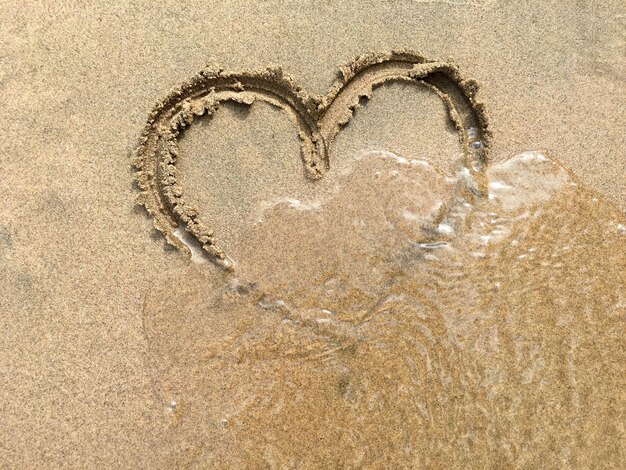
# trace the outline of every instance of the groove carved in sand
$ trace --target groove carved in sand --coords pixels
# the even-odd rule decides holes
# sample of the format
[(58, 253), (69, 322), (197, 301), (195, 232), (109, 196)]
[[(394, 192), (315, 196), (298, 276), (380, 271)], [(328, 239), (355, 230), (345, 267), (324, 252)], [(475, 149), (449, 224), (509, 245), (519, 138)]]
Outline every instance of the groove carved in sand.
[[(318, 180), (330, 168), (329, 149), (335, 136), (350, 119), (361, 98), (370, 96), (374, 87), (390, 81), (414, 82), (427, 85), (443, 99), (458, 133), (465, 156), (465, 164), (478, 184), (477, 191), (485, 195), (484, 178), (480, 178), (485, 167), (490, 140), (487, 117), (483, 104), (476, 100), (477, 82), (463, 78), (454, 64), (448, 61), (430, 60), (412, 51), (396, 51), (389, 53), (371, 53), (363, 55), (350, 64), (340, 69), (341, 75), (325, 96), (315, 96), (306, 92), (279, 68), (258, 71), (234, 73), (218, 69), (205, 69), (175, 90), (155, 106), (146, 125), (134, 162), (137, 173), (137, 181), (142, 191), (139, 201), (154, 218), (154, 226), (163, 233), (169, 243), (182, 249), (189, 249), (173, 232), (182, 225), (188, 233), (216, 263), (230, 269), (232, 264), (210, 228), (203, 222), (201, 213), (186, 201), (184, 189), (177, 180), (178, 139), (193, 122), (195, 117), (214, 114), (222, 102), (231, 101), (248, 104), (261, 100), (282, 108), (290, 114), (298, 124), (303, 166), (307, 177)], [(484, 144), (480, 149), (470, 149), (467, 129), (477, 129), (476, 138)]]

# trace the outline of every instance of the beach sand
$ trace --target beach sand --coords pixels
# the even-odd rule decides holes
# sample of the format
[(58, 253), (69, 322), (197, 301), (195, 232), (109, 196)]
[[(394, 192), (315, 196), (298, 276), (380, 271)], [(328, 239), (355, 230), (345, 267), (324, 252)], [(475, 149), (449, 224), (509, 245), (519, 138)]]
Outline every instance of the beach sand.
[[(203, 441), (214, 431), (196, 432), (194, 426), (221, 427), (221, 422), (183, 421), (178, 435), (170, 413), (184, 413), (163, 389), (185, 389), (176, 371), (168, 379), (162, 365), (177, 367), (197, 357), (186, 340), (198, 340), (161, 320), (164, 306), (170, 308), (174, 327), (189, 313), (208, 308), (201, 291), (222, 274), (213, 264), (192, 264), (186, 251), (170, 246), (137, 199), (140, 193), (131, 164), (151, 109), (172, 90), (211, 63), (235, 71), (279, 66), (311, 94), (325, 95), (341, 67), (367, 51), (415, 50), (432, 59), (453, 59), (464, 76), (480, 82), (479, 99), (487, 105), (491, 132), (490, 167), (531, 149), (557, 159), (601, 200), (602, 210), (578, 212), (559, 198), (552, 211), (572, 212), (571, 230), (585, 231), (580, 214), (594, 214), (595, 221), (623, 220), (626, 203), (626, 133), (624, 85), (626, 61), (624, 34), (626, 7), (617, 0), (594, 5), (577, 2), (477, 1), (320, 2), (272, 1), (162, 2), (157, 6), (145, 0), (117, 4), (19, 1), (0, 2), (0, 149), (2, 168), (0, 223), (0, 413), (0, 465), (13, 468), (162, 467), (169, 464), (208, 465), (212, 443)], [(201, 120), (181, 143), (180, 177), (226, 247), (243, 254), (241, 230), (253, 227), (259, 204), (293, 194), (312, 197), (302, 169), (297, 125), (275, 106), (258, 103), (252, 105), (225, 104), (212, 120)], [(623, 416), (623, 370), (596, 347), (584, 359), (592, 381), (598, 381), (611, 404), (570, 413), (550, 393), (522, 400), (541, 432), (525, 447), (528, 434), (511, 432), (506, 443), (519, 442), (520, 450), (499, 453), (497, 461), (484, 460), (497, 446), (497, 433), (485, 434), (492, 446), (472, 447), (477, 462), (533, 464), (552, 447), (573, 449), (583, 441), (592, 460), (560, 453), (558, 462), (565, 466), (618, 466), (625, 453), (618, 435)], [(329, 160), (340, 162), (368, 152), (383, 151), (436, 163), (445, 175), (454, 176), (462, 152), (441, 100), (430, 91), (396, 83), (380, 89), (335, 139)], [(589, 268), (593, 279), (606, 277), (611, 317), (602, 321), (608, 349), (620, 354), (618, 322), (624, 315), (622, 238), (603, 247), (607, 260)], [(242, 447), (257, 458), (260, 432), (243, 433), (214, 452), (237, 456)], [(582, 420), (581, 435), (565, 442), (540, 433), (569, 434), (558, 417), (560, 412), (572, 422)], [(529, 339), (559, 333), (553, 323), (547, 330), (526, 325)], [(468, 462), (437, 460), (434, 448), (423, 448), (434, 468)], [(556, 368), (548, 383), (571, 385), (571, 377)], [(547, 344), (567, 359), (572, 346), (564, 340)], [(541, 427), (540, 402), (558, 416), (545, 419), (555, 426)], [(586, 306), (603, 294), (601, 283), (580, 300)], [(586, 417), (594, 414), (617, 417), (604, 428)], [(219, 392), (246, 400), (246, 390), (225, 387)], [(264, 415), (248, 415), (249, 429), (261, 429)], [(217, 392), (196, 384), (198, 397), (209, 399)], [(520, 379), (531, 388), (542, 367)], [(251, 462), (270, 466), (286, 453)], [(317, 383), (301, 380), (294, 383), (324, 393)], [(583, 257), (570, 261), (576, 270), (592, 259)], [(531, 348), (519, 357), (538, 365)], [(388, 427), (402, 422), (401, 413), (389, 416)], [(332, 426), (332, 413), (313, 423)], [(506, 298), (515, 299), (518, 292), (513, 284)], [(573, 291), (560, 291), (558, 298), (578, 295)], [(351, 416), (341, 425), (357, 427)], [(511, 424), (529, 418), (508, 416)], [(514, 269), (521, 282), (533, 282)], [(331, 432), (324, 444), (334, 445)], [(409, 465), (396, 459), (386, 464)], [(191, 374), (206, 373), (191, 366)]]

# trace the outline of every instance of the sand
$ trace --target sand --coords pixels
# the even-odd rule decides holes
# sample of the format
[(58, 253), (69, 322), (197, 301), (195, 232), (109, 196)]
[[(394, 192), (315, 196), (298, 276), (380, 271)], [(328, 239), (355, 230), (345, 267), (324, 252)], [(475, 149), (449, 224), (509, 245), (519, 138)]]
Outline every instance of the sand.
[[(624, 6), (618, 1), (586, 6), (575, 2), (425, 2), (408, 0), (394, 3), (246, 2), (193, 3), (140, 1), (125, 5), (5, 2), (0, 7), (0, 73), (3, 171), (0, 234), (1, 325), (0, 388), (3, 392), (0, 461), (5, 467), (159, 467), (172, 462), (218, 466), (231, 457), (263, 466), (285, 461), (298, 428), (277, 434), (272, 456), (261, 432), (230, 435), (214, 453), (206, 439), (218, 430), (233, 432), (233, 421), (202, 422), (208, 410), (188, 413), (163, 392), (164, 387), (186, 387), (161, 369), (195, 340), (188, 330), (156, 328), (148, 321), (166, 307), (175, 321), (210, 305), (211, 285), (218, 286), (223, 272), (209, 263), (192, 263), (187, 252), (168, 245), (145, 210), (135, 203), (139, 193), (131, 163), (151, 109), (171, 91), (213, 62), (236, 72), (279, 66), (309, 93), (323, 96), (336, 78), (338, 67), (369, 51), (416, 50), (431, 60), (453, 58), (463, 76), (480, 82), (479, 100), (487, 104), (492, 139), (489, 155), (493, 167), (529, 149), (559, 159), (591, 193), (552, 199), (550, 213), (574, 214), (566, 230), (580, 232), (576, 245), (584, 248), (606, 236), (601, 228), (615, 231), (598, 250), (568, 258), (568, 273), (582, 271), (579, 276), (544, 277), (546, 285), (562, 285), (550, 299), (574, 298), (566, 307), (544, 303), (545, 294), (519, 290), (520, 283), (531, 286), (544, 258), (536, 259), (537, 272), (515, 265), (500, 282), (504, 293), (494, 297), (501, 309), (524, 304), (537, 322), (499, 324), (492, 316), (484, 318), (490, 333), (497, 327), (505, 339), (524, 331), (522, 348), (506, 341), (492, 362), (476, 365), (476, 376), (497, 383), (498, 371), (519, 371), (515, 379), (501, 381), (486, 417), (502, 416), (496, 427), (470, 428), (469, 455), (488, 467), (504, 463), (531, 465), (556, 448), (554, 464), (572, 468), (620, 466), (624, 448), (619, 439), (623, 417), (623, 372), (615, 361), (623, 351), (618, 316), (623, 316), (623, 214), (626, 195), (624, 97)], [(225, 245), (238, 253), (242, 226), (253, 231), (259, 204), (282, 197), (285, 186), (305, 202), (311, 189), (302, 172), (298, 127), (273, 106), (255, 102), (251, 106), (223, 105), (212, 121), (199, 122), (180, 143), (181, 152), (198, 158), (180, 159), (180, 179)], [(366, 151), (388, 151), (405, 158), (424, 158), (440, 165), (443, 175), (453, 175), (462, 150), (442, 100), (428, 91), (400, 84), (380, 88), (336, 137), (328, 159), (347, 162)], [(317, 376), (288, 363), (266, 361), (254, 371), (270, 382), (295, 370), (293, 388), (311, 388), (309, 413), (319, 409), (314, 398), (329, 393), (323, 384), (338, 381), (346, 394), (354, 384), (331, 368)], [(234, 377), (247, 369), (200, 369), (201, 361), (186, 357), (196, 375), (197, 404), (217, 393), (208, 386), (215, 371), (224, 370), (222, 396), (256, 397)], [(393, 452), (391, 464), (463, 465), (468, 462), (443, 458), (459, 455), (460, 443), (449, 439), (438, 451), (426, 435), (415, 445), (417, 461)], [(262, 405), (241, 420), (257, 431), (271, 415), (272, 430), (284, 423), (293, 404), (287, 403), (284, 414), (264, 414)], [(349, 361), (374, 364), (359, 377), (376, 382), (386, 376), (375, 352), (358, 356), (358, 348)], [(455, 352), (488, 350), (493, 339), (470, 330)], [(305, 414), (322, 426), (340, 415), (347, 430), (358, 430), (357, 414)], [(533, 225), (536, 241), (559, 240), (568, 234), (548, 232), (564, 221), (557, 216), (554, 223)], [(335, 440), (332, 433), (320, 436), (331, 447), (338, 442), (356, 451), (347, 466), (368, 463), (357, 458), (364, 441)], [(396, 413), (376, 423), (386, 430), (402, 422), (404, 400)], [(433, 436), (448, 431), (449, 409), (443, 406)], [(315, 466), (315, 447), (296, 452), (308, 466)], [(504, 261), (531, 253), (526, 245), (505, 254)], [(601, 339), (569, 333), (584, 330), (586, 320)], [(465, 405), (475, 403), (468, 384), (460, 386)], [(305, 344), (315, 352), (326, 351), (325, 341)], [(509, 407), (508, 393), (517, 393), (519, 408)], [(436, 318), (430, 329), (443, 335), (446, 330)], [(404, 440), (368, 440), (373, 447)], [(569, 364), (573, 364), (579, 388), (572, 386)], [(594, 232), (584, 235), (585, 221), (593, 221)], [(556, 318), (566, 310), (581, 313), (571, 318)], [(563, 400), (569, 389), (587, 392)], [(454, 354), (440, 363), (443, 371), (454, 359)], [(463, 423), (474, 423), (475, 415), (465, 414)], [(181, 417), (181, 426), (172, 425), (172, 414)], [(386, 350), (392, 359), (406, 351)], [(586, 346), (576, 352), (571, 339)], [(279, 404), (281, 395), (265, 394)], [(594, 398), (592, 384), (602, 389)], [(392, 393), (387, 383), (379, 392)], [(239, 143), (240, 130), (248, 139)]]

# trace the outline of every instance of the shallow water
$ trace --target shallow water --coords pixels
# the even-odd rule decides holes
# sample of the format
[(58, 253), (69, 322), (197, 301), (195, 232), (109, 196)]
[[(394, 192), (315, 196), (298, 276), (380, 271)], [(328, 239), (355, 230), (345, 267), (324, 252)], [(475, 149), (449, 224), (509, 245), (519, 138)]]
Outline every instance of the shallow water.
[(258, 205), (258, 222), (244, 232), (228, 250), (236, 269), (229, 275), (198, 264), (183, 272), (169, 272), (146, 297), (143, 320), (155, 369), (155, 388), (163, 405), (164, 432), (155, 444), (171, 463), (221, 468), (489, 468), (618, 467), (623, 458), (623, 424), (626, 221), (617, 210), (585, 188), (556, 162), (537, 152), (526, 152), (487, 170), (489, 196), (477, 195), (467, 172), (450, 179), (428, 161), (412, 160), (378, 151), (345, 162), (302, 198), (291, 195)]

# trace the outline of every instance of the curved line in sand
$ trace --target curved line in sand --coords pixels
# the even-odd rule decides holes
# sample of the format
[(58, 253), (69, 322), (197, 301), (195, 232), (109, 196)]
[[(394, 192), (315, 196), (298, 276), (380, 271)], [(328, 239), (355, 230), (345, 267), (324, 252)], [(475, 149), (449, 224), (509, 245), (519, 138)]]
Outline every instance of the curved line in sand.
[[(184, 191), (177, 181), (178, 140), (196, 117), (213, 114), (222, 102), (231, 101), (248, 104), (261, 100), (282, 108), (293, 116), (298, 124), (303, 164), (308, 178), (319, 179), (330, 167), (328, 151), (336, 135), (349, 121), (363, 98), (370, 98), (375, 87), (391, 81), (400, 81), (425, 84), (441, 97), (457, 130), (464, 151), (466, 168), (474, 176), (484, 176), (491, 136), (484, 105), (476, 100), (477, 85), (476, 81), (463, 79), (455, 65), (449, 61), (430, 60), (415, 52), (402, 50), (385, 53), (372, 53), (364, 54), (348, 65), (340, 68), (341, 76), (332, 86), (326, 96), (317, 96), (307, 93), (279, 68), (239, 73), (207, 68), (174, 90), (154, 107), (150, 115), (135, 155), (136, 180), (142, 191), (137, 199), (153, 217), (154, 226), (164, 234), (169, 243), (182, 249), (190, 250), (173, 232), (181, 224), (215, 263), (232, 270), (232, 264), (214, 236), (213, 231), (203, 223), (198, 210), (185, 202)], [(487, 194), (481, 183), (486, 178), (477, 178), (480, 194)], [(469, 142), (477, 140), (481, 142), (480, 148), (472, 149)], [(472, 137), (468, 133), (468, 129), (474, 129)]]

